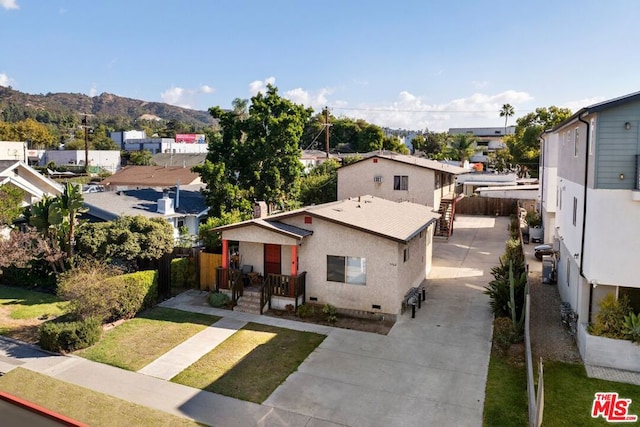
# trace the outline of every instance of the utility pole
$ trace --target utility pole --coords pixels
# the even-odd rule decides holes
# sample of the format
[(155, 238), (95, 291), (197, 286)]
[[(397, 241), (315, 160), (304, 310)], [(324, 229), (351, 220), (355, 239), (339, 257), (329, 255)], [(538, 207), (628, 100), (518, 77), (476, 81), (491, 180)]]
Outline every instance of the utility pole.
[(329, 126), (330, 128), (329, 119), (329, 112), (328, 107), (325, 106), (324, 112), (325, 120), (325, 125), (324, 123), (325, 131), (325, 141), (326, 157), (329, 158), (329, 151), (330, 147), (329, 142), (330, 135), (329, 134)]
[(88, 139), (88, 126), (87, 115), (85, 112), (82, 122), (84, 130), (85, 144), (85, 172), (88, 177), (89, 175), (89, 160)]

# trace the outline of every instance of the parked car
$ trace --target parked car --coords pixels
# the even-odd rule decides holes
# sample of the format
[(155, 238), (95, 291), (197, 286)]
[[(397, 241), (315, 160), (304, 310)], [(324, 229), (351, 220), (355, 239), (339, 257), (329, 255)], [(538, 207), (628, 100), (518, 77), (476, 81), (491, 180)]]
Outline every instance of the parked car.
[(543, 245), (538, 245), (534, 247), (534, 252), (535, 258), (541, 261), (544, 255), (554, 255), (555, 252), (552, 245), (550, 244), (541, 244)]

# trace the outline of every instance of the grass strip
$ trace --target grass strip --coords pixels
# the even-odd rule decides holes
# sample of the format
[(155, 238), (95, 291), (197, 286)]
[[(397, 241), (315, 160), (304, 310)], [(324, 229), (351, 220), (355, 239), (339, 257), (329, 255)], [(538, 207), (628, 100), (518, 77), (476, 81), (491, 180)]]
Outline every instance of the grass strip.
[(160, 307), (154, 307), (121, 324), (104, 334), (102, 339), (96, 345), (79, 351), (75, 354), (97, 362), (104, 363), (136, 372), (176, 346), (220, 319), (221, 317)]
[(169, 427), (180, 426), (196, 426), (201, 425), (194, 421), (126, 401), (21, 368), (15, 368), (0, 378), (0, 389), (14, 395), (46, 408), (95, 427), (129, 426), (146, 427), (165, 426)]
[(526, 367), (522, 364), (511, 365), (506, 358), (492, 354), (490, 358), (489, 367), (485, 391), (485, 398), (483, 418), (483, 427), (494, 427), (524, 426), (528, 425), (528, 416), (526, 382)]
[(257, 403), (261, 403), (291, 374), (326, 337), (315, 333), (298, 331), (253, 323), (249, 323), (195, 363), (172, 379), (173, 382), (240, 399)]
[(9, 316), (14, 319), (24, 319), (53, 318), (65, 313), (66, 308), (69, 303), (60, 299), (56, 295), (40, 292), (32, 291), (21, 288), (12, 287), (0, 285), (0, 306), (10, 311)]

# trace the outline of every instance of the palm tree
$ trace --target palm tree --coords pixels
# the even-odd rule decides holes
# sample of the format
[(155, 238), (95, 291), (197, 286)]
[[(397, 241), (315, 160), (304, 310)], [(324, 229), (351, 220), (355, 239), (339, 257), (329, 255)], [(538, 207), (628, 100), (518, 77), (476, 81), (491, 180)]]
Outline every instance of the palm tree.
[(505, 137), (506, 135), (507, 122), (509, 117), (514, 115), (514, 109), (512, 105), (508, 104), (503, 104), (503, 105), (500, 111), (500, 117), (505, 117), (504, 133)]
[(475, 154), (476, 148), (476, 140), (474, 136), (470, 134), (456, 134), (449, 144), (449, 150), (451, 155), (458, 158), (460, 162), (460, 167), (464, 166), (464, 162), (468, 159)]

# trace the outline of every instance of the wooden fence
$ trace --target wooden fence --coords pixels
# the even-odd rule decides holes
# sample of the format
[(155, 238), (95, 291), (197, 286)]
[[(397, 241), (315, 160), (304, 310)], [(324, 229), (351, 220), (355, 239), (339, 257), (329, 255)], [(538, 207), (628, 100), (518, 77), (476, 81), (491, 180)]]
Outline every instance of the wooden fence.
[(527, 208), (530, 204), (532, 209), (535, 205), (535, 200), (525, 201), (516, 199), (477, 197), (465, 197), (456, 204), (456, 213), (464, 215), (506, 216), (508, 216), (517, 211), (516, 207), (519, 202)]
[(216, 254), (203, 252), (199, 252), (198, 257), (199, 255), (199, 273), (200, 281), (199, 285), (201, 290), (212, 290), (216, 288), (216, 269), (222, 266), (222, 254)]

